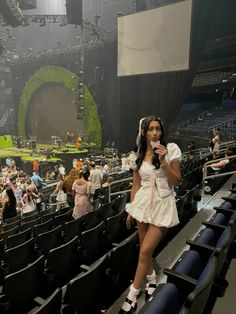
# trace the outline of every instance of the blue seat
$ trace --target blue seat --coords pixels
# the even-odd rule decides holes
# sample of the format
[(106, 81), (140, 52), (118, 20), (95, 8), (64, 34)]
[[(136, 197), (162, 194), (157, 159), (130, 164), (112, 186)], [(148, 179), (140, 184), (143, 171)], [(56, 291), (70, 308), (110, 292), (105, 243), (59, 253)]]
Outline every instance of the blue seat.
[(227, 259), (228, 251), (232, 242), (231, 232), (230, 227), (225, 227), (218, 225), (210, 224), (206, 222), (207, 228), (203, 229), (196, 237), (193, 241), (187, 241), (187, 244), (189, 244), (191, 249), (197, 250), (201, 252), (205, 251), (206, 252), (208, 251), (213, 253), (217, 258), (217, 265), (216, 276), (221, 276), (225, 273), (224, 264), (227, 265)]
[(230, 226), (232, 236), (232, 240), (235, 238), (236, 234), (236, 210), (235, 210), (228, 208), (223, 207), (225, 206), (222, 206), (218, 207), (214, 207), (214, 208), (217, 212), (218, 213), (214, 216), (222, 215), (225, 217), (225, 221), (212, 221), (213, 223), (217, 223), (221, 225)]
[(158, 286), (151, 300), (152, 301), (147, 301), (146, 305), (144, 307), (141, 311), (141, 313), (146, 314), (179, 314), (179, 313), (181, 306), (181, 302), (179, 292), (177, 286), (172, 283), (166, 283)]
[[(210, 255), (207, 260), (203, 259), (203, 263), (200, 271), (198, 264), (202, 259), (199, 253), (187, 251), (172, 269), (165, 269), (164, 272), (167, 276), (167, 283), (159, 285), (153, 295), (146, 303), (139, 313), (146, 314), (177, 314), (181, 313), (198, 314), (203, 312), (207, 304), (213, 283), (216, 267), (216, 258), (214, 255)], [(196, 279), (188, 275), (194, 273), (199, 276)], [(197, 267), (196, 271), (193, 269)]]

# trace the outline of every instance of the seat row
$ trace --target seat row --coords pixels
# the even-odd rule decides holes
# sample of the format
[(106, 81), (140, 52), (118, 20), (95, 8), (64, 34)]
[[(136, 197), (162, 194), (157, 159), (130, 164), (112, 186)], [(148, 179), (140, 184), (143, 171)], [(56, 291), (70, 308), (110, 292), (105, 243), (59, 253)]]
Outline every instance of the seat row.
[[(78, 266), (78, 256), (79, 252), (76, 248), (78, 241), (78, 237), (74, 238), (65, 245), (51, 250), (47, 259), (42, 255), (26, 267), (4, 277), (2, 292), (0, 296), (0, 313), (7, 313), (48, 313), (81, 313), (97, 313), (106, 308), (114, 301), (131, 279), (134, 274), (138, 257), (138, 236), (137, 231), (99, 258), (89, 266), (83, 265)], [(62, 286), (64, 292), (62, 295)]]
[(185, 251), (171, 269), (165, 269), (164, 272), (167, 276), (167, 282), (158, 286), (154, 294), (146, 303), (139, 313), (148, 314), (160, 313), (165, 314), (190, 313), (194, 313), (198, 314), (203, 312), (210, 313), (218, 296), (223, 296), (228, 284), (225, 278), (228, 268), (235, 251), (235, 245), (234, 241), (236, 233), (236, 190), (231, 190), (229, 197), (224, 198), (221, 206), (215, 208), (216, 212), (209, 221), (202, 222), (202, 227), (200, 231), (193, 240), (188, 240), (189, 249)]

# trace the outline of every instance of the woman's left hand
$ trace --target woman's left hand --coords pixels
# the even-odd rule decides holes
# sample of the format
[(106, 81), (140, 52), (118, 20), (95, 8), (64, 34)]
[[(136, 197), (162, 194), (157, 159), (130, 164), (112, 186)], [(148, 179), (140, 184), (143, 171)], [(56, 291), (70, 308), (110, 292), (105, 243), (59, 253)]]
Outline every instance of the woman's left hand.
[(164, 146), (160, 144), (159, 144), (156, 150), (156, 153), (158, 153), (160, 162), (164, 161), (165, 160), (165, 156), (167, 153), (167, 148)]

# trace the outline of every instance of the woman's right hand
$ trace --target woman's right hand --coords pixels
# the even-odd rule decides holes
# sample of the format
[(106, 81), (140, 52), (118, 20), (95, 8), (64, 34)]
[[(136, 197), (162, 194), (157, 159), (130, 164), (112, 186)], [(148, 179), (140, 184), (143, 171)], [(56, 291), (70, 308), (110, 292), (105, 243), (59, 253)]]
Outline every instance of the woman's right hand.
[(126, 219), (126, 224), (128, 231), (131, 227), (133, 222), (133, 219), (131, 215), (129, 213)]

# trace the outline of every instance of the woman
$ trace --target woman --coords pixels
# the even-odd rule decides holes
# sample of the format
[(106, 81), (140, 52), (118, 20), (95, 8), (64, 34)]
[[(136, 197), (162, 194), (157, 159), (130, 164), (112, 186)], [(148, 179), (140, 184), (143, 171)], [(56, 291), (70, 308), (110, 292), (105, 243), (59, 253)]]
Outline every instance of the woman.
[(72, 208), (74, 207), (74, 199), (72, 191), (72, 186), (75, 181), (80, 177), (79, 171), (77, 169), (73, 168), (69, 173), (65, 179), (63, 186), (63, 190), (67, 195), (67, 201), (68, 205)]
[(213, 156), (213, 158), (216, 158), (219, 153), (220, 145), (219, 147), (220, 140), (219, 131), (214, 131), (213, 134), (213, 139), (211, 141), (211, 148)]
[(16, 211), (16, 199), (13, 191), (12, 188), (7, 188), (6, 190), (6, 194), (3, 200), (2, 205), (1, 213), (4, 221), (7, 219), (11, 218), (16, 216), (17, 212)]
[(22, 199), (22, 212), (23, 214), (26, 213), (36, 210), (36, 206), (35, 199), (39, 198), (38, 197), (38, 195), (33, 192), (28, 186), (26, 192), (24, 195)]
[(74, 219), (77, 219), (89, 212), (93, 210), (93, 208), (91, 202), (91, 198), (94, 193), (93, 189), (92, 188), (92, 183), (88, 181), (88, 180), (90, 173), (87, 169), (86, 171), (80, 172), (81, 174), (81, 178), (77, 179), (73, 184), (72, 188), (73, 194), (75, 197), (75, 204), (72, 215)]
[(181, 179), (180, 166), (181, 152), (178, 146), (173, 143), (166, 144), (164, 140), (164, 131), (161, 119), (155, 116), (150, 116), (140, 120), (139, 127), (139, 131), (136, 142), (137, 146), (137, 153), (132, 155), (136, 157), (132, 160), (133, 178), (133, 183), (131, 193), (131, 204), (127, 209), (128, 215), (126, 223), (128, 228), (131, 228), (132, 219), (136, 219), (140, 243), (140, 250), (138, 264), (134, 280), (131, 286), (127, 297), (119, 313), (132, 313), (137, 308), (137, 296), (140, 292), (140, 290), (146, 276), (147, 281), (146, 290), (146, 296), (149, 297), (154, 291), (156, 287), (156, 274), (152, 264), (152, 256), (155, 249), (166, 233), (168, 228), (176, 225), (179, 223), (174, 194), (172, 187), (178, 185)]
[(61, 207), (65, 205), (66, 204), (67, 194), (63, 191), (62, 187), (63, 187), (64, 182), (62, 174), (59, 174), (58, 177), (59, 181), (58, 181), (55, 189), (51, 195), (51, 197), (52, 197), (56, 196), (57, 204), (57, 211), (61, 209)]

